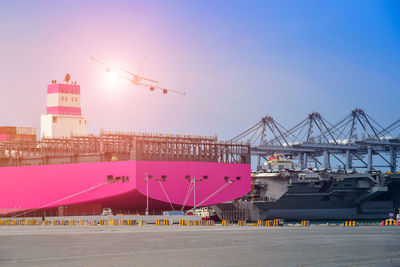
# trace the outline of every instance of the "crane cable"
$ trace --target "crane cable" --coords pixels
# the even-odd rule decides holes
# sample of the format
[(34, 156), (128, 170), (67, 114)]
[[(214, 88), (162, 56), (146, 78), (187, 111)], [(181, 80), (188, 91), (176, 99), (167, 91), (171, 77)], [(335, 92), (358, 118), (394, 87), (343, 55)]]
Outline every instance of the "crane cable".
[(51, 205), (64, 200), (74, 197), (87, 192), (93, 190), (102, 186), (103, 186), (109, 182), (105, 182), (103, 183), (102, 183), (84, 190), (74, 194), (68, 196), (58, 200), (52, 202), (41, 206), (37, 208), (29, 210), (17, 215), (13, 216), (14, 217), (18, 217), (25, 214), (39, 209), (44, 208)]
[(174, 208), (165, 190), (160, 180), (159, 183), (168, 201), (173, 211), (174, 211)]
[(194, 187), (194, 183), (190, 183), (190, 185), (186, 194), (184, 201), (182, 205), (181, 211), (183, 211), (184, 208), (193, 189)]
[(231, 184), (232, 184), (233, 181), (230, 181), (226, 183), (218, 189), (213, 193), (211, 194), (199, 203), (197, 206), (199, 206), (212, 197), (224, 189)]

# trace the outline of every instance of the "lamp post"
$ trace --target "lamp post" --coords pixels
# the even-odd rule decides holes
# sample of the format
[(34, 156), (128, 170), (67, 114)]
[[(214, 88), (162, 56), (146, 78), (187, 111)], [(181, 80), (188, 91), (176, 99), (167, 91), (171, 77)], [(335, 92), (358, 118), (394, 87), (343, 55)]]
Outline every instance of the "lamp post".
[(146, 206), (145, 215), (148, 216), (149, 214), (149, 198), (148, 187), (148, 183), (149, 179), (152, 179), (153, 177), (154, 176), (147, 174), (149, 173), (145, 173), (146, 177), (145, 179), (146, 181)]
[[(184, 177), (189, 181), (193, 183), (193, 198), (194, 196), (193, 205), (193, 210), (197, 209), (196, 208), (196, 182), (200, 182), (204, 180), (203, 179), (197, 178), (196, 177), (190, 178), (189, 174)], [(206, 177), (208, 176), (203, 176)]]

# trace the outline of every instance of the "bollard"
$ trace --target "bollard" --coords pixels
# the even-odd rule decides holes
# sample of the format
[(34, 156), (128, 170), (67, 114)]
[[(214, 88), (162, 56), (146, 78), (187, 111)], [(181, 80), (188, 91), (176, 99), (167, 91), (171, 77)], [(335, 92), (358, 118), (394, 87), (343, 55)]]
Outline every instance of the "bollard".
[(344, 226), (351, 227), (352, 227), (356, 226), (356, 222), (354, 221), (345, 221)]
[(257, 226), (264, 226), (264, 221), (260, 220), (257, 221)]
[(138, 224), (140, 225), (138, 226), (142, 226), (146, 223), (141, 219), (140, 219)]
[(184, 226), (185, 224), (185, 223), (184, 219), (180, 219), (179, 222), (179, 226)]
[(306, 227), (310, 226), (310, 221), (304, 220), (301, 221), (301, 225), (302, 227)]
[(72, 219), (70, 222), (70, 226), (74, 226), (75, 224), (75, 220)]
[(186, 226), (191, 226), (192, 224), (191, 220), (186, 220)]
[(230, 223), (229, 220), (222, 220), (222, 225), (225, 226), (229, 226)]
[(238, 222), (238, 226), (246, 226), (246, 221), (242, 220), (239, 220)]
[(215, 226), (215, 221), (213, 220), (207, 220), (206, 222), (206, 226)]

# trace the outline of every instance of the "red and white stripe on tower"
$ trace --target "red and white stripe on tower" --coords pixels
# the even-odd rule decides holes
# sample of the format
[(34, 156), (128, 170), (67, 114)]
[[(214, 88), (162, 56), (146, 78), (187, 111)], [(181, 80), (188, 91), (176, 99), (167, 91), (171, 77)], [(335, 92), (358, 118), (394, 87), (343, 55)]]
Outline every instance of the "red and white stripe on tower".
[(71, 115), (80, 116), (82, 115), (81, 110), (80, 89), (80, 85), (74, 84), (60, 84), (54, 83), (48, 85), (47, 90), (47, 104), (46, 113), (56, 115)]
[(81, 105), (80, 85), (75, 82), (70, 82), (70, 75), (68, 74), (64, 78), (64, 83), (58, 83), (55, 79), (47, 87), (47, 101), (46, 114), (41, 116), (41, 138), (69, 138), (72, 136), (87, 136), (87, 124), (86, 119), (82, 116)]

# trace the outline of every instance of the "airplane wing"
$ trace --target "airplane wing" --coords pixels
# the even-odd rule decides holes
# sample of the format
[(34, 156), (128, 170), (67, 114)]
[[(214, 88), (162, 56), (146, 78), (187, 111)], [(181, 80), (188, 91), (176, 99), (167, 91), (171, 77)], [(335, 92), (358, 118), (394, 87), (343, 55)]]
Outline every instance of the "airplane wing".
[(159, 83), (159, 81), (154, 80), (141, 76), (140, 76), (129, 71), (121, 67), (119, 69), (125, 72), (134, 77), (136, 77), (142, 80), (150, 81), (151, 82), (155, 83)]
[(91, 60), (92, 60), (98, 64), (102, 66), (107, 70), (105, 71), (109, 71), (114, 68), (112, 68), (108, 66), (99, 60), (92, 56), (91, 55)]
[(169, 92), (177, 93), (185, 96), (187, 94), (183, 91), (173, 89), (169, 89), (157, 86), (146, 84), (142, 84), (143, 86), (147, 87), (152, 91), (156, 90), (156, 89), (161, 91), (165, 94), (167, 94)]

